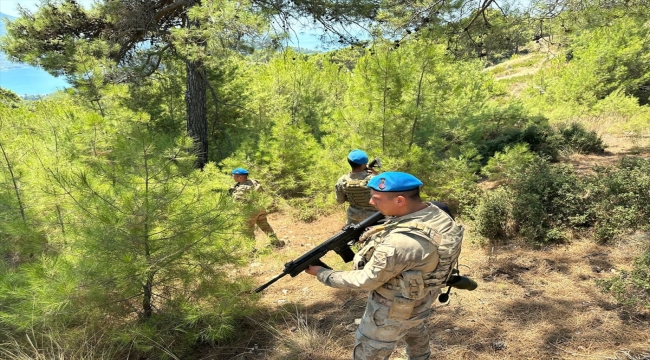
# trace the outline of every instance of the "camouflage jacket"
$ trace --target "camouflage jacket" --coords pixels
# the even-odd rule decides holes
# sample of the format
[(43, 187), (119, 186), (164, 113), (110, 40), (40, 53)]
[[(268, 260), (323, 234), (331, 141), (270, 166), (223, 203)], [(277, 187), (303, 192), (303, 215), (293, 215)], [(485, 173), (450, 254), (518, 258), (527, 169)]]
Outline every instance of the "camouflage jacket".
[(241, 183), (235, 183), (228, 191), (234, 200), (242, 202), (248, 202), (250, 197), (250, 193), (254, 191), (262, 193), (263, 189), (259, 181), (252, 179), (248, 179)]
[(394, 226), (401, 224), (415, 224), (435, 231), (436, 236), (443, 236), (447, 233), (456, 233), (460, 230), (462, 237), (462, 228), (444, 212), (432, 204), (423, 209), (401, 217), (392, 217), (384, 224), (369, 228), (362, 238), (368, 236), (362, 249), (354, 256), (354, 271), (336, 271), (323, 268), (317, 274), (318, 280), (331, 287), (367, 290), (375, 290), (385, 297), (392, 299), (401, 292), (395, 285), (406, 271), (419, 271), (424, 275), (433, 273), (439, 265), (440, 257), (437, 244), (417, 229)]

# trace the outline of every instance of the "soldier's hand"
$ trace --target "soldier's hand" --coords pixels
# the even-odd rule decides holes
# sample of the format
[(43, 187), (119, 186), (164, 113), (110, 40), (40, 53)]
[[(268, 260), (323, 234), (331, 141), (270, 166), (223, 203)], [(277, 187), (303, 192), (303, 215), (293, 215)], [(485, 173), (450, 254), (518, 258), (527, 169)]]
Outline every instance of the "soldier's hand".
[(311, 275), (316, 276), (318, 272), (318, 271), (323, 267), (319, 266), (310, 265), (305, 271), (306, 273)]

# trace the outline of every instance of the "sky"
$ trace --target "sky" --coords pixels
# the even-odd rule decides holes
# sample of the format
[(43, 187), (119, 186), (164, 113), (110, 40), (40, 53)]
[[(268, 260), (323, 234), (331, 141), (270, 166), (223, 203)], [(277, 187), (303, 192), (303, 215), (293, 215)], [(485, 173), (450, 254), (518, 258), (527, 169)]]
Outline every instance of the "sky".
[[(19, 14), (17, 9), (18, 5), (19, 5), (30, 10), (35, 10), (41, 2), (41, 0), (0, 0), (0, 12), (9, 15), (17, 17)], [(95, 1), (91, 0), (78, 0), (78, 3), (85, 7), (89, 7)]]

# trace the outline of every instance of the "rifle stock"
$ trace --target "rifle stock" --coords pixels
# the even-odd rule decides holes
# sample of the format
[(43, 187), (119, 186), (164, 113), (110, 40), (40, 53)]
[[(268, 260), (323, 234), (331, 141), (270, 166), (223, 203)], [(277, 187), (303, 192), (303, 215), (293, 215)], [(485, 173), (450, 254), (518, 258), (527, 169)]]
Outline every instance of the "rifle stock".
[(352, 261), (354, 257), (354, 253), (350, 247), (354, 243), (359, 239), (367, 227), (375, 225), (385, 218), (381, 212), (377, 212), (358, 224), (346, 226), (338, 233), (296, 259), (286, 263), (283, 272), (268, 282), (254, 290), (255, 293), (259, 293), (281, 278), (287, 275), (294, 277), (301, 273), (311, 265), (316, 265), (325, 267), (331, 269), (331, 268), (321, 261), (321, 258), (330, 251), (336, 252), (346, 263)]

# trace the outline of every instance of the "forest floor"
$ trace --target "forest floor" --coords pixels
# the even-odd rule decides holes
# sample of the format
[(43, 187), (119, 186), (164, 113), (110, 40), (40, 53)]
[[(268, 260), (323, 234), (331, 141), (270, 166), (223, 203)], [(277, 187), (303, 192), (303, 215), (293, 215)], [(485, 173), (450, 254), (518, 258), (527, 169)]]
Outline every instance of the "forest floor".
[[(621, 307), (612, 296), (601, 292), (595, 280), (604, 279), (629, 268), (650, 239), (650, 234), (633, 233), (626, 240), (613, 245), (599, 245), (589, 239), (588, 234), (576, 234), (569, 243), (537, 249), (521, 243), (513, 243), (491, 246), (482, 245), (473, 238), (469, 227), (460, 260), (462, 273), (475, 279), (480, 286), (474, 291), (454, 290), (448, 304), (435, 303), (433, 316), (426, 322), (431, 337), (432, 359), (650, 359), (650, 311), (632, 312)], [(330, 360), (351, 358), (356, 320), (362, 317), (366, 301), (367, 292), (328, 288), (306, 273), (293, 278), (286, 276), (261, 293), (259, 310), (245, 320), (244, 331), (233, 346), (215, 350), (204, 359), (294, 359)], [(283, 249), (261, 251), (251, 256), (251, 263), (239, 273), (250, 276), (260, 285), (281, 273), (286, 262), (299, 256), (339, 231), (344, 223), (344, 211), (342, 207), (338, 212), (311, 223), (302, 223), (283, 213), (271, 213), (268, 220), (280, 237), (289, 242)], [(605, 138), (609, 148), (603, 155), (573, 155), (568, 160), (578, 171), (587, 172), (594, 165), (611, 165), (624, 156), (650, 156), (647, 139), (634, 145), (622, 136)], [(334, 254), (328, 254), (323, 261), (337, 269), (350, 269)], [(407, 359), (404, 344), (399, 344), (390, 359)], [(257, 242), (261, 248), (267, 241), (263, 233), (257, 232)]]

